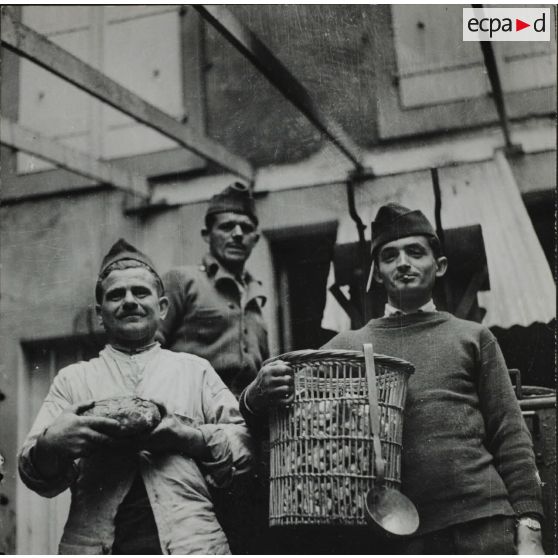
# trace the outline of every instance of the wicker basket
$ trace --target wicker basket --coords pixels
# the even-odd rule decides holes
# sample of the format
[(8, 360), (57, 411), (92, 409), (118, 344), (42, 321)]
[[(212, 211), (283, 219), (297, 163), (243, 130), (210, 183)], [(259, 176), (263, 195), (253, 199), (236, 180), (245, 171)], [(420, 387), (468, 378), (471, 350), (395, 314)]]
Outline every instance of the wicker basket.
[[(295, 370), (295, 398), (291, 406), (272, 410), (270, 424), (270, 525), (366, 525), (364, 504), (365, 496), (375, 481), (373, 439), (370, 427), (367, 380), (363, 353), (359, 351), (323, 350), (306, 350), (287, 353), (273, 359), (288, 362)], [(393, 357), (375, 355), (374, 359), (377, 377), (378, 399), (381, 416), (380, 435), (383, 456), (386, 460), (385, 483), (386, 487), (399, 488), (401, 481), (401, 457), (402, 417), (408, 377), (415, 369), (410, 363)]]

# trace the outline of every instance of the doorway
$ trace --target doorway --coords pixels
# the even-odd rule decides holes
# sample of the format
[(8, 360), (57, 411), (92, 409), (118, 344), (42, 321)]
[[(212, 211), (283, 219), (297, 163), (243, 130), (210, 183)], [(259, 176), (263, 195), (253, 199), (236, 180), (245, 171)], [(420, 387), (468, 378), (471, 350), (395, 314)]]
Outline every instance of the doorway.
[(281, 353), (301, 349), (317, 349), (329, 340), (335, 332), (323, 329), (321, 323), (325, 303), (328, 273), (333, 254), (337, 225), (335, 221), (309, 227), (284, 230), (270, 238), (274, 264), (276, 272), (277, 314), (279, 319), (280, 347)]
[[(30, 429), (48, 392), (54, 378), (60, 369), (70, 364), (97, 356), (102, 346), (102, 339), (92, 336), (77, 337), (22, 343), (23, 360), (21, 374), (21, 389), (18, 421), (19, 447), (23, 442), (25, 436)], [(17, 554), (57, 554), (58, 546), (68, 514), (70, 502), (70, 493), (68, 489), (54, 498), (44, 498), (31, 491), (18, 478), (17, 485)]]

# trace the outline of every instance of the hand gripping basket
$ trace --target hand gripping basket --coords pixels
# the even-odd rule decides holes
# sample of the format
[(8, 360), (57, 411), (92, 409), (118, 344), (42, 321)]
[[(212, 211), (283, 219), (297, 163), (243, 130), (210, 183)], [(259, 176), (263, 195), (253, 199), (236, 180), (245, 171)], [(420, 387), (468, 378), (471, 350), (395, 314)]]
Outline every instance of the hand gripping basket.
[[(364, 356), (361, 351), (327, 350), (304, 350), (284, 354), (272, 359), (286, 361), (294, 368), (295, 396), (292, 405), (272, 410), (270, 417), (270, 525), (366, 525), (365, 497), (375, 480), (373, 438), (371, 431), (368, 390)], [(376, 354), (374, 358), (380, 414), (380, 437), (383, 456), (386, 461), (385, 486), (398, 489), (401, 483), (401, 450), (403, 410), (406, 394), (408, 377), (414, 370), (413, 365), (400, 359)]]

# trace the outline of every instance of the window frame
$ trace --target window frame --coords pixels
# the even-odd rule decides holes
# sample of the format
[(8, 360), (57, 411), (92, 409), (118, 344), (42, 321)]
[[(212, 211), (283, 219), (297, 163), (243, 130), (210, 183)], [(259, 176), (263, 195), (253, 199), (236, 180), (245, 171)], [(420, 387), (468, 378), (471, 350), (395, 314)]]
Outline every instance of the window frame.
[[(179, 18), (179, 39), (181, 73), (180, 82), (182, 89), (182, 102), (187, 121), (196, 133), (203, 135), (206, 128), (205, 89), (203, 65), (204, 51), (204, 23), (195, 11), (191, 7), (182, 6), (176, 10)], [(1, 178), (3, 185), (2, 200), (7, 202), (34, 197), (83, 190), (106, 188), (106, 186), (76, 173), (61, 168), (45, 169), (28, 172), (17, 172), (17, 150), (1, 146)], [(127, 170), (153, 178), (184, 173), (200, 172), (206, 169), (208, 161), (183, 147), (177, 147), (140, 154), (106, 159)], [(20, 57), (2, 47), (1, 83), (2, 115), (18, 122), (20, 75)], [(22, 16), (22, 6), (14, 6), (13, 11), (20, 20)], [(41, 183), (41, 188), (37, 190), (37, 183)], [(185, 17), (188, 11), (192, 17)]]
[[(78, 334), (62, 338), (38, 339), (32, 341), (22, 340), (19, 347), (17, 421), (18, 448), (21, 446), (32, 426), (41, 404), (33, 394), (34, 390), (32, 384), (33, 363), (38, 362), (37, 355), (43, 353), (41, 373), (48, 373), (48, 378), (43, 379), (47, 388), (42, 398), (46, 396), (56, 374), (67, 364), (59, 361), (63, 358), (68, 362), (77, 362), (98, 352), (97, 347), (102, 348), (104, 336)], [(68, 489), (54, 498), (45, 499), (26, 488), (18, 475), (16, 482), (16, 496), (18, 513), (16, 519), (16, 553), (21, 554), (31, 554), (40, 550), (43, 554), (55, 554), (58, 550), (61, 534), (67, 518), (71, 496)], [(50, 518), (55, 518), (39, 529), (33, 528), (33, 517), (46, 515)]]
[[(494, 124), (499, 122), (493, 99), (489, 95), (413, 108), (402, 107), (398, 73), (396, 35), (395, 36), (393, 6), (391, 9), (379, 12), (375, 23), (374, 44), (375, 51), (385, 53), (382, 62), (376, 65), (378, 105), (378, 132), (381, 140), (392, 140), (400, 137), (433, 134), (442, 131), (457, 131), (466, 128), (474, 128)], [(505, 93), (507, 114), (512, 119), (523, 119), (531, 116), (555, 113), (556, 85), (551, 86)], [(463, 114), (468, 114), (468, 121), (464, 124), (461, 118)], [(392, 45), (386, 49), (386, 43)]]

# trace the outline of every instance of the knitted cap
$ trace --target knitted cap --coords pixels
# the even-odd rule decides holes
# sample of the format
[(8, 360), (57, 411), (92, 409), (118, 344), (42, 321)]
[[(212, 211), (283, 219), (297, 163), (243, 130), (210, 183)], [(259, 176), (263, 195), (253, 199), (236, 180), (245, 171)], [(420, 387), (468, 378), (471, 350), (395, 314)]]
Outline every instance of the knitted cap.
[(431, 224), (425, 216), (420, 210), (411, 210), (398, 204), (390, 203), (380, 207), (377, 213), (375, 221), (372, 222), (371, 227), (372, 242), (371, 249), (373, 258), (380, 247), (391, 241), (410, 236), (421, 235), (438, 238)]
[(206, 217), (210, 215), (227, 212), (232, 212), (244, 214), (251, 218), (256, 225), (259, 223), (255, 211), (255, 204), (250, 189), (245, 185), (239, 182), (235, 182), (211, 198), (206, 214)]
[(100, 277), (106, 269), (115, 262), (123, 260), (135, 260), (148, 266), (157, 277), (159, 277), (152, 262), (149, 257), (144, 254), (126, 241), (125, 239), (121, 238), (113, 245), (103, 259), (99, 273)]

